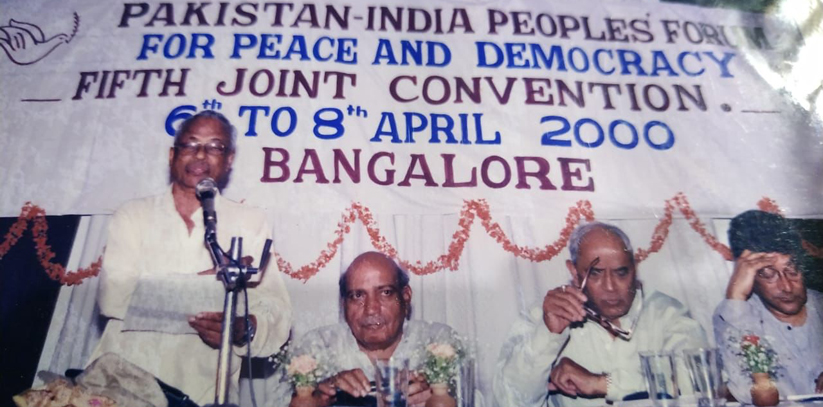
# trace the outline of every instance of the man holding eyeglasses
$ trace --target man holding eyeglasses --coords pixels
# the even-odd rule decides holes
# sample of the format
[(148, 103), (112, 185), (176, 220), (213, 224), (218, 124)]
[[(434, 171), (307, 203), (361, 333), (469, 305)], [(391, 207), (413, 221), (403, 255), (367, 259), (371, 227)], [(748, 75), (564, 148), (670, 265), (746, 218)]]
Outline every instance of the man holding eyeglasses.
[[(220, 344), (222, 319), (222, 285), (214, 276), (213, 263), (204, 243), (204, 225), (201, 205), (195, 194), (195, 186), (206, 177), (214, 179), (221, 188), (227, 183), (235, 155), (235, 129), (222, 114), (211, 111), (203, 111), (185, 120), (179, 128), (169, 152), (169, 176), (171, 184), (165, 193), (128, 202), (115, 212), (110, 221), (98, 296), (99, 312), (108, 319), (104, 333), (89, 362), (108, 352), (114, 353), (148, 371), (164, 382), (181, 390), (199, 404), (214, 403), (218, 352)], [(291, 319), (290, 299), (274, 262), (256, 286), (248, 290), (250, 323), (247, 328), (244, 318), (236, 318), (232, 328), (235, 351), (231, 364), (232, 378), (230, 400), (237, 402), (242, 346), (250, 344), (252, 355), (269, 355), (277, 352), (288, 336)], [(155, 314), (176, 313), (165, 299), (138, 304), (148, 281), (159, 281), (163, 284), (176, 277), (183, 280), (172, 301), (193, 301), (206, 294), (189, 288), (196, 283), (215, 290), (219, 299), (211, 309), (203, 309), (170, 328), (143, 328), (130, 325), (142, 310), (151, 309)], [(220, 246), (227, 249), (233, 236), (243, 237), (244, 253), (259, 256), (271, 231), (263, 212), (228, 200), (217, 194), (214, 207), (219, 215), (218, 236)], [(238, 309), (243, 310), (243, 297), (238, 300)]]
[(644, 292), (638, 279), (631, 243), (623, 231), (615, 226), (598, 222), (580, 225), (571, 235), (569, 242), (570, 258), (566, 263), (572, 283), (548, 291), (541, 304), (532, 308), (513, 325), (509, 339), (502, 347), (494, 380), (494, 394), (498, 406), (538, 407), (550, 401), (554, 406), (601, 406), (608, 402), (622, 401), (627, 395), (646, 391), (645, 382), (640, 363), (639, 352), (647, 351), (666, 352), (707, 346), (706, 335), (700, 324), (690, 317), (688, 309), (672, 298), (659, 292)]
[(805, 256), (800, 236), (788, 220), (778, 215), (754, 210), (743, 213), (732, 219), (729, 230), (729, 241), (735, 261), (734, 271), (727, 288), (726, 299), (719, 304), (713, 318), (716, 340), (723, 353), (724, 365), (729, 381), (729, 387), (736, 400), (751, 403), (751, 377), (740, 363), (739, 347), (743, 335), (753, 334), (766, 339), (777, 354), (779, 367), (776, 376), (772, 376), (782, 397), (823, 392), (823, 295), (805, 287), (804, 278), (798, 264)]

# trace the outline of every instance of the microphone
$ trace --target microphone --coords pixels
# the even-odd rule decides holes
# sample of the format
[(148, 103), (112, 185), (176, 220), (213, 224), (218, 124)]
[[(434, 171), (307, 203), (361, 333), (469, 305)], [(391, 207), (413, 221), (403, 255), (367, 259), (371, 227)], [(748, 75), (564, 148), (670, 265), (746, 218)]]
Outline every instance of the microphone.
[(196, 197), (200, 200), (203, 212), (204, 224), (207, 236), (216, 232), (216, 227), (217, 221), (216, 212), (214, 206), (214, 199), (218, 190), (216, 182), (211, 178), (205, 178), (197, 184), (195, 189)]
[(219, 246), (216, 236), (216, 226), (217, 222), (216, 211), (214, 207), (214, 199), (218, 190), (216, 182), (211, 178), (205, 178), (196, 185), (195, 189), (196, 197), (200, 200), (203, 213), (205, 233), (204, 239), (215, 265), (223, 265), (223, 253)]

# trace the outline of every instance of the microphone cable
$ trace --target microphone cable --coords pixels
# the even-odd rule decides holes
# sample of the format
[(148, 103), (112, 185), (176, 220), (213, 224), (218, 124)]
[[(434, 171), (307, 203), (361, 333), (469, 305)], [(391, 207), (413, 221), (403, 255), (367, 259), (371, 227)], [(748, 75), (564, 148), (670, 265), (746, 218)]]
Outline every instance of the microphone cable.
[(253, 375), (251, 352), (251, 329), (248, 299), (247, 284), (244, 283), (243, 287), (245, 311), (244, 312), (244, 317), (246, 328), (246, 336), (247, 340), (246, 345), (246, 356), (250, 396), (253, 407), (257, 407), (256, 399), (254, 390)]

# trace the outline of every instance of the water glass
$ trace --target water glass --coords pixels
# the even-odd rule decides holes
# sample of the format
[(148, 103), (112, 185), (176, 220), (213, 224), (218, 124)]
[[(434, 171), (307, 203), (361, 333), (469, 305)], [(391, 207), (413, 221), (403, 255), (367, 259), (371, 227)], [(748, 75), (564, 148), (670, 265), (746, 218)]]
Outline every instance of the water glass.
[(454, 380), (454, 392), (456, 401), (458, 407), (474, 407), (474, 399), (476, 384), (476, 375), (475, 377), (476, 367), (475, 362), (473, 358), (466, 358), (460, 365), (458, 373)]
[(723, 383), (721, 374), (722, 368), (718, 351), (714, 348), (709, 349), (705, 348), (685, 350), (681, 351), (681, 355), (685, 362), (688, 375), (687, 382), (691, 387), (697, 400), (697, 407), (716, 407), (725, 405), (725, 399), (723, 396)]
[(378, 407), (407, 407), (408, 386), (410, 377), (409, 372), (409, 359), (390, 358), (386, 360), (377, 360), (375, 363), (376, 373), (375, 375)]
[(640, 352), (641, 363), (646, 380), (646, 384), (650, 399), (652, 400), (655, 407), (665, 407), (676, 406), (679, 393), (677, 385), (677, 378), (673, 355), (669, 353), (645, 352)]

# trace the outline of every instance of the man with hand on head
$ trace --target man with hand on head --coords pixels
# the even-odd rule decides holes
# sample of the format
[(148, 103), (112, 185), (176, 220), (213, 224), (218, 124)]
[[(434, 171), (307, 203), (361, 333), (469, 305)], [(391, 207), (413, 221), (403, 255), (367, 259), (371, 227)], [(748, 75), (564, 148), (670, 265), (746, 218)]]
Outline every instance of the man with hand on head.
[(641, 283), (638, 279), (631, 243), (623, 231), (609, 224), (594, 222), (577, 227), (569, 239), (570, 260), (565, 263), (571, 275), (571, 283), (548, 291), (541, 304), (532, 308), (518, 319), (512, 327), (509, 339), (503, 345), (497, 365), (493, 387), (496, 403), (500, 406), (537, 407), (545, 404), (547, 396), (555, 406), (601, 406), (608, 402), (620, 401), (627, 395), (647, 391), (638, 352), (648, 351), (663, 352), (706, 346), (706, 336), (700, 324), (690, 317), (688, 310), (675, 299), (658, 292), (643, 292)]
[(741, 213), (730, 222), (729, 241), (735, 261), (734, 271), (727, 287), (726, 299), (719, 304), (713, 318), (716, 341), (722, 353), (730, 391), (738, 401), (751, 403), (752, 377), (742, 368), (739, 348), (742, 336), (751, 334), (766, 338), (778, 357), (777, 377), (773, 377), (781, 396), (823, 393), (823, 294), (806, 288), (800, 264), (806, 255), (799, 234), (787, 219), (768, 212), (754, 210)]
[[(212, 111), (203, 111), (185, 120), (176, 133), (173, 147), (169, 150), (170, 186), (164, 194), (126, 202), (111, 218), (98, 295), (99, 312), (108, 319), (104, 333), (89, 362), (110, 351), (149, 372), (164, 382), (181, 390), (199, 404), (213, 403), (215, 399), (215, 384), (222, 323), (222, 299), (212, 307), (190, 316), (188, 323), (193, 331), (188, 333), (129, 328), (133, 313), (149, 307), (164, 312), (163, 304), (134, 304), (131, 298), (142, 282), (176, 277), (206, 279), (205, 284), (214, 284), (215, 290), (222, 291), (222, 284), (214, 277), (212, 260), (203, 238), (205, 232), (201, 204), (195, 194), (196, 185), (205, 178), (212, 178), (221, 187), (227, 183), (235, 153), (235, 129), (224, 116)], [(275, 353), (288, 337), (291, 319), (290, 299), (274, 262), (258, 284), (249, 290), (250, 327), (241, 316), (236, 318), (232, 331), (235, 349), (231, 367), (230, 400), (237, 401), (242, 349), (249, 342), (253, 356), (265, 356)], [(233, 236), (244, 237), (244, 252), (259, 256), (271, 231), (265, 216), (261, 211), (225, 199), (217, 192), (213, 204), (219, 216), (218, 235), (220, 246), (227, 249)], [(175, 295), (184, 301), (202, 294), (181, 288)], [(243, 310), (241, 294), (237, 309)]]
[[(366, 252), (357, 257), (340, 277), (339, 290), (345, 322), (317, 328), (300, 337), (289, 350), (292, 357), (310, 355), (320, 363), (325, 374), (314, 393), (315, 402), (320, 406), (326, 406), (336, 403), (338, 396), (357, 399), (372, 395), (372, 384), (375, 380), (375, 365), (376, 360), (399, 359), (408, 359), (411, 372), (420, 371), (425, 361), (427, 344), (450, 344), (455, 350), (462, 349), (462, 343), (453, 329), (446, 325), (415, 320), (410, 320), (412, 292), (408, 274), (390, 258), (379, 252)], [(431, 395), (429, 385), (423, 376), (413, 372), (408, 390), (408, 405), (421, 407)], [(285, 379), (285, 368), (281, 367), (273, 379), (275, 405), (286, 405), (293, 391)]]

